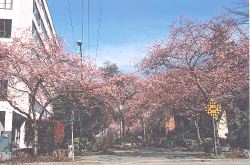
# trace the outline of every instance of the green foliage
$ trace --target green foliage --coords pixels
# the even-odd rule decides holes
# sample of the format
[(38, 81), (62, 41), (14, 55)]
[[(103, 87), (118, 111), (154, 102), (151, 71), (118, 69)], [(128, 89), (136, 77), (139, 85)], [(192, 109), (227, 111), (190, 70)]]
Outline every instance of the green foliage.
[(80, 145), (80, 139), (78, 138), (74, 138), (74, 154), (76, 155), (80, 155), (82, 153), (83, 149)]
[(179, 132), (175, 133), (168, 137), (162, 138), (160, 140), (160, 145), (165, 148), (171, 148), (175, 146), (188, 147), (191, 149), (198, 147), (198, 144), (195, 136), (191, 131), (188, 131), (184, 132)]
[(84, 123), (83, 132), (83, 137), (86, 138), (92, 143), (95, 141), (94, 136), (100, 132), (100, 130), (102, 130), (108, 126), (108, 116), (109, 118), (107, 111), (104, 111), (105, 107), (105, 106), (100, 99), (101, 98), (93, 98), (87, 103), (83, 106), (81, 102), (77, 99), (77, 94), (73, 94), (70, 96), (62, 97), (62, 98), (53, 104), (55, 118), (61, 121), (63, 121), (64, 125), (66, 125), (65, 129), (64, 144), (66, 144), (61, 146), (63, 147), (67, 147), (66, 143), (69, 144), (68, 142), (71, 141), (71, 129), (72, 115), (72, 111), (74, 111), (74, 136), (79, 138), (80, 134), (80, 124), (79, 120), (80, 116), (80, 111), (82, 111), (82, 118)]
[(53, 152), (53, 151), (55, 147), (55, 138), (54, 134), (55, 130), (55, 125), (52, 123), (47, 121), (45, 122), (39, 122), (38, 131), (39, 129), (38, 144), (39, 152), (42, 153), (49, 153)]
[(187, 132), (177, 132), (172, 138), (176, 139), (175, 140), (175, 144), (176, 146), (191, 147), (197, 147), (198, 145), (197, 140), (196, 142), (196, 138), (193, 132), (189, 131), (185, 131)]
[(205, 138), (203, 141), (203, 146), (206, 147), (213, 147), (214, 143), (213, 145), (213, 139), (211, 138)]
[(213, 152), (210, 156), (210, 159), (226, 159), (226, 156), (223, 154), (214, 155)]
[(94, 149), (103, 151), (107, 151), (108, 149), (109, 148), (113, 146), (114, 146), (115, 142), (115, 138), (113, 133), (111, 132), (106, 133), (108, 134), (98, 137), (98, 138), (94, 145)]
[(236, 148), (248, 148), (250, 147), (249, 140), (249, 112), (245, 112), (239, 111), (239, 112), (234, 114), (234, 116), (233, 120), (230, 120), (229, 125), (229, 133), (227, 137), (231, 146), (231, 147)]
[(34, 136), (34, 132), (31, 121), (29, 120), (25, 122), (25, 135), (24, 140), (26, 145), (30, 147), (32, 146), (32, 144)]
[(89, 138), (84, 138), (83, 141), (82, 147), (80, 144), (80, 138), (74, 138), (74, 151), (75, 155), (82, 155), (83, 151), (85, 150), (89, 150), (93, 148), (93, 143), (92, 143), (87, 139)]
[(213, 139), (211, 138), (205, 138), (203, 141), (204, 152), (207, 153), (213, 153), (214, 152), (214, 148)]
[[(45, 154), (52, 153), (62, 139), (64, 135), (64, 129), (63, 125), (60, 121), (50, 120), (43, 120), (41, 121), (37, 121), (38, 123), (38, 149), (40, 154)], [(32, 146), (33, 142), (34, 134), (34, 130), (32, 124), (32, 123), (29, 119), (25, 124), (25, 141), (26, 145), (31, 146)]]
[[(55, 128), (53, 123), (46, 121), (40, 121), (42, 122), (38, 122), (38, 149), (40, 154), (50, 153), (54, 150), (55, 146), (55, 142), (54, 135)], [(34, 130), (31, 121), (26, 121), (25, 126), (25, 142), (28, 146), (32, 146), (33, 142), (34, 134)]]
[(229, 147), (229, 140), (224, 138), (220, 138), (219, 140), (221, 148), (222, 147)]
[(185, 146), (192, 147), (193, 148), (198, 147), (198, 144), (196, 140), (194, 139), (184, 139)]
[(161, 138), (160, 141), (160, 145), (165, 148), (173, 148), (175, 143), (174, 140), (171, 140), (167, 138)]

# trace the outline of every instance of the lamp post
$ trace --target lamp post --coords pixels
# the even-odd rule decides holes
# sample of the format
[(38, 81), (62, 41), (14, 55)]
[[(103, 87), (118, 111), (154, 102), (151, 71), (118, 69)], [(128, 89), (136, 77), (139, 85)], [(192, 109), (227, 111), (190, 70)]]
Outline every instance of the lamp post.
[(79, 40), (76, 42), (77, 44), (80, 48), (80, 59), (82, 63), (82, 42), (83, 41)]
[[(79, 114), (80, 116), (79, 115), (80, 120), (79, 118), (80, 122), (79, 120), (80, 124), (80, 149), (82, 149), (83, 143), (83, 123), (82, 118), (83, 114), (81, 109)], [(83, 41), (79, 40), (75, 43), (80, 47), (80, 58), (82, 64), (83, 53), (82, 55), (82, 42)], [(80, 78), (81, 80), (81, 77)]]

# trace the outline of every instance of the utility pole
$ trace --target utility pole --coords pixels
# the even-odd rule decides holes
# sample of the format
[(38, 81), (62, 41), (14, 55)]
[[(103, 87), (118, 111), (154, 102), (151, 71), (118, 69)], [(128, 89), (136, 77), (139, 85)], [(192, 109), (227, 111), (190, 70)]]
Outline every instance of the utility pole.
[(217, 146), (218, 148), (217, 144), (217, 140), (216, 131), (216, 127), (215, 118), (212, 118), (213, 128), (213, 135), (214, 139), (213, 137), (214, 143), (214, 152), (217, 157), (218, 153)]
[[(79, 115), (80, 120), (79, 118), (80, 126), (80, 149), (82, 149), (83, 143), (83, 122), (82, 117), (83, 119), (83, 113), (81, 109), (79, 112), (80, 117)], [(83, 53), (82, 52), (82, 42), (83, 41), (79, 40), (76, 42), (77, 44), (80, 48), (80, 58), (82, 64)], [(79, 78), (82, 79), (82, 77)]]
[(208, 104), (208, 108), (207, 111), (208, 115), (212, 118), (213, 129), (213, 133), (214, 147), (214, 152), (216, 156), (218, 154), (218, 150), (217, 135), (217, 128), (215, 119), (216, 119), (221, 112), (221, 108), (220, 104), (219, 104), (213, 99), (211, 99)]
[(72, 132), (71, 136), (72, 140), (71, 138), (72, 149), (71, 147), (72, 152), (71, 150), (72, 154), (71, 157), (72, 155), (72, 159), (74, 162), (74, 125), (73, 127), (74, 123), (74, 112), (72, 109), (72, 114), (71, 127), (71, 132), (72, 130), (71, 134)]

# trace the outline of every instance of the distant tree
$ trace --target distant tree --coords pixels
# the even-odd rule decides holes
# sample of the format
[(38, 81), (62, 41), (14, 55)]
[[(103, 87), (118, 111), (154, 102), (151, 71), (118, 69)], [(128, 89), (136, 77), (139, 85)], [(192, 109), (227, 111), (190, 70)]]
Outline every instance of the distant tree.
[[(103, 130), (108, 127), (109, 120), (108, 113), (106, 110), (107, 107), (103, 104), (101, 100), (98, 100), (94, 97), (88, 105), (83, 105), (76, 97), (72, 97), (73, 93), (72, 92), (71, 96), (67, 96), (62, 98), (53, 104), (54, 106), (53, 111), (56, 119), (62, 120), (66, 126), (64, 139), (65, 145), (71, 140), (71, 131), (72, 111), (74, 112), (74, 136), (76, 137), (80, 137), (80, 119), (79, 121), (80, 115), (81, 115), (82, 115), (83, 123), (83, 137), (93, 144), (95, 141), (95, 136)], [(85, 148), (88, 146), (84, 145), (81, 147)], [(79, 112), (81, 111), (83, 112), (82, 114)]]
[(229, 12), (233, 14), (237, 21), (237, 23), (242, 24), (247, 24), (248, 26), (249, 20), (249, 1), (247, 0), (239, 0), (241, 1), (237, 2), (237, 6), (234, 8), (226, 8)]
[(104, 77), (110, 77), (120, 74), (120, 72), (118, 66), (114, 63), (109, 62), (111, 61), (106, 61), (103, 63), (103, 67), (100, 67), (100, 70), (104, 72)]

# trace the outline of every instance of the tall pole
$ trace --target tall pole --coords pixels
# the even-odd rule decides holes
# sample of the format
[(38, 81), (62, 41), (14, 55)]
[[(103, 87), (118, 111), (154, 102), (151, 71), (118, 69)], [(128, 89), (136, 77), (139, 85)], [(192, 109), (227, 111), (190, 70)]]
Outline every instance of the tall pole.
[(213, 127), (213, 131), (214, 139), (213, 138), (214, 142), (214, 152), (216, 156), (218, 154), (217, 149), (217, 144), (216, 140), (217, 142), (216, 133), (216, 127), (215, 118), (212, 118)]
[(208, 108), (207, 111), (208, 115), (212, 118), (213, 130), (213, 135), (214, 139), (213, 137), (214, 143), (214, 152), (216, 156), (218, 153), (217, 149), (219, 142), (217, 144), (217, 128), (215, 119), (221, 112), (221, 108), (220, 104), (219, 104), (213, 99), (211, 99), (208, 104)]
[(71, 150), (72, 148), (72, 159), (74, 162), (74, 125), (73, 127), (74, 121), (74, 112), (72, 109), (72, 118), (71, 125), (71, 129), (72, 133), (71, 131), (72, 135), (71, 133), (72, 138), (71, 136), (72, 140), (71, 138), (72, 142), (71, 140), (72, 147)]
[[(80, 126), (80, 149), (82, 149), (83, 143), (83, 119), (82, 121), (83, 114), (81, 109), (79, 114), (80, 116), (79, 115), (80, 120), (79, 118)], [(83, 53), (82, 55), (82, 41), (78, 40), (77, 43), (77, 44), (80, 48), (80, 58), (82, 64)], [(81, 77), (80, 78), (81, 80)]]
[(82, 44), (80, 47), (80, 58), (82, 64), (82, 57), (83, 59), (82, 50)]

